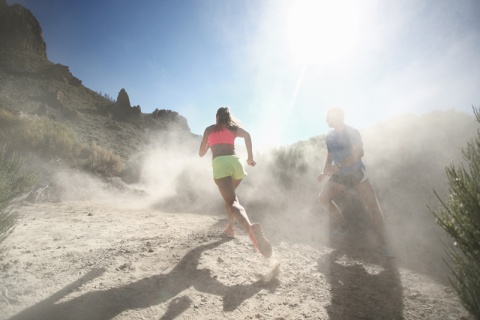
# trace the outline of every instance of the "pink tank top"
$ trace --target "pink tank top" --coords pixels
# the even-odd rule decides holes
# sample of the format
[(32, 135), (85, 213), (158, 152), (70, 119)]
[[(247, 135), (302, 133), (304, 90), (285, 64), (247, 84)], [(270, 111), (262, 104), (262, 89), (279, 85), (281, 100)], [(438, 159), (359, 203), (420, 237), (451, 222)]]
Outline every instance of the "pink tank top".
[(228, 129), (224, 127), (223, 126), (222, 130), (216, 132), (214, 131), (211, 132), (208, 137), (208, 144), (211, 146), (218, 144), (234, 144), (234, 141), (236, 137), (234, 133)]

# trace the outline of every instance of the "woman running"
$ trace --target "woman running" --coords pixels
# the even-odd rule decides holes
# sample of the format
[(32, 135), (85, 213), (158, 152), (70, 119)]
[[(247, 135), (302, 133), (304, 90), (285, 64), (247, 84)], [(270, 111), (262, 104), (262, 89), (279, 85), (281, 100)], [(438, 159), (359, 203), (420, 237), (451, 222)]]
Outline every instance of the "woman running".
[(213, 177), (225, 202), (228, 221), (227, 227), (223, 232), (229, 237), (234, 238), (234, 225), (235, 219), (242, 226), (249, 235), (254, 247), (254, 251), (258, 251), (267, 258), (272, 256), (273, 250), (271, 245), (268, 240), (264, 237), (262, 227), (259, 223), (251, 224), (244, 208), (239, 202), (235, 190), (243, 179), (247, 174), (240, 159), (236, 154), (234, 144), (235, 138), (239, 137), (244, 139), (248, 155), (247, 164), (251, 166), (257, 165), (253, 158), (252, 147), (252, 141), (249, 133), (233, 120), (230, 111), (228, 107), (222, 107), (218, 109), (216, 116), (216, 124), (206, 127), (199, 150), (200, 157), (204, 156), (210, 147), (212, 154)]

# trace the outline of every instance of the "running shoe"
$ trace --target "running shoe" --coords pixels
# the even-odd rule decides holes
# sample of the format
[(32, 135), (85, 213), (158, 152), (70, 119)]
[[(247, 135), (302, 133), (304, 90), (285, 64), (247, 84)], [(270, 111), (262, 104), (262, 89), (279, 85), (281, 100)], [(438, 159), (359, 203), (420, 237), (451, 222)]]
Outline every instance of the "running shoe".
[(232, 228), (228, 228), (228, 224), (227, 227), (223, 232), (228, 238), (235, 238), (235, 234), (233, 226)]
[(254, 223), (251, 227), (251, 234), (252, 242), (254, 242), (254, 247), (256, 241), (258, 251), (264, 256), (264, 257), (269, 258), (271, 257), (273, 253), (273, 249), (271, 244), (270, 243), (265, 237), (263, 233), (263, 229), (261, 225), (258, 223)]

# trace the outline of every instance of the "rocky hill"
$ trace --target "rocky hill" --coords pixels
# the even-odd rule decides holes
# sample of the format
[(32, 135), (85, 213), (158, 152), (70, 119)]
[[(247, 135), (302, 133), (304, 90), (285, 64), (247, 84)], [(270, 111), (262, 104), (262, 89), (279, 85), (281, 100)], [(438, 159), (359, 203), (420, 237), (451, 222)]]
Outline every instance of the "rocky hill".
[(0, 0), (0, 110), (7, 110), (23, 117), (46, 117), (56, 122), (64, 124), (78, 135), (81, 140), (87, 143), (94, 143), (112, 151), (128, 161), (131, 156), (141, 151), (149, 141), (152, 132), (163, 132), (174, 129), (184, 137), (195, 138), (188, 126), (187, 120), (176, 112), (169, 110), (156, 110), (150, 114), (142, 113), (140, 106), (132, 106), (126, 89), (120, 88), (116, 101), (82, 85), (82, 81), (73, 75), (67, 66), (49, 61), (46, 50), (47, 45), (43, 39), (41, 26), (33, 14), (26, 8), (18, 4), (8, 5), (5, 0)]

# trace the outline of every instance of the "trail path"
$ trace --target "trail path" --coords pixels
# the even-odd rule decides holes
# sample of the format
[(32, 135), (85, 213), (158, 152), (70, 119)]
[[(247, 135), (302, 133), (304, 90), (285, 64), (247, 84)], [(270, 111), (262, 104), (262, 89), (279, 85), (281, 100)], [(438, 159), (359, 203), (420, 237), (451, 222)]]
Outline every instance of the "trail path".
[[(237, 230), (237, 238), (230, 240), (221, 236), (225, 221), (223, 216), (163, 213), (155, 210), (88, 202), (65, 202), (57, 204), (27, 204), (19, 207), (22, 217), (13, 233), (4, 243), (9, 249), (0, 263), (0, 319), (33, 319), (37, 320), (74, 319), (361, 319), (470, 319), (452, 290), (426, 276), (399, 268), (394, 260), (370, 259), (350, 255), (349, 251), (292, 242), (274, 242), (275, 255), (270, 260), (254, 253), (246, 234)], [(266, 227), (266, 233), (274, 231)]]

